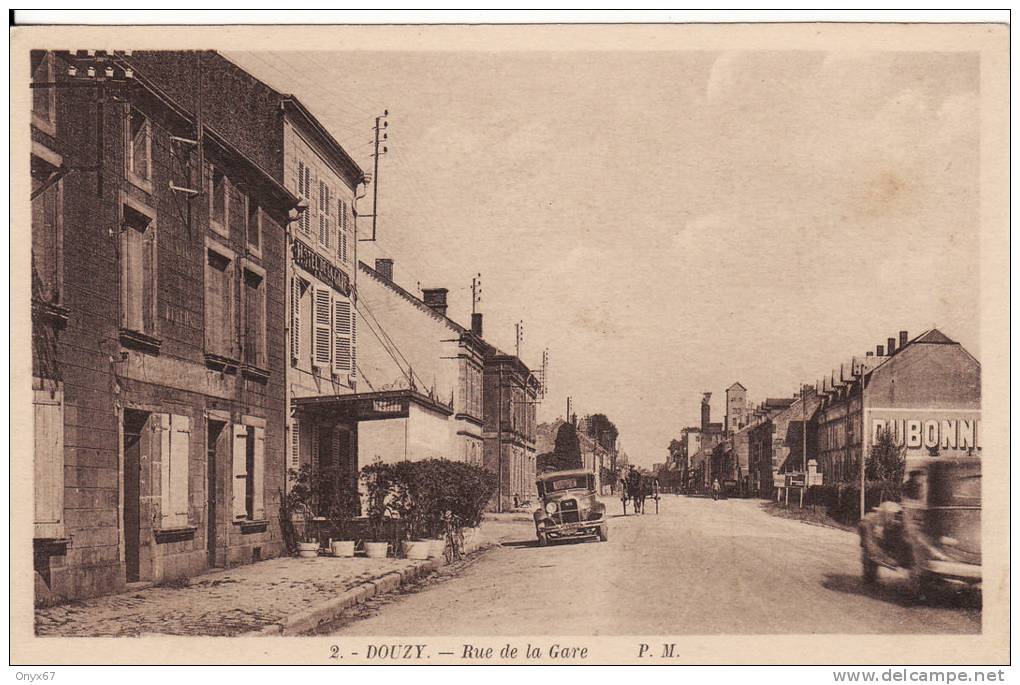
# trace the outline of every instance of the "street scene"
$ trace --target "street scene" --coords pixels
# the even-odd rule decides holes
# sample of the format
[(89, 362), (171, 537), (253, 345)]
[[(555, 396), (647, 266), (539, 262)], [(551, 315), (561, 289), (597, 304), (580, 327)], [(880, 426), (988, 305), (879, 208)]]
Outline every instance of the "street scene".
[(981, 61), (977, 52), (570, 48), (453, 50), (240, 45), (219, 49), (55, 49), (43, 41), (22, 56), (30, 81), (31, 266), (32, 613), (37, 637), (531, 636), (982, 635), (989, 550), (982, 366), (979, 148)]

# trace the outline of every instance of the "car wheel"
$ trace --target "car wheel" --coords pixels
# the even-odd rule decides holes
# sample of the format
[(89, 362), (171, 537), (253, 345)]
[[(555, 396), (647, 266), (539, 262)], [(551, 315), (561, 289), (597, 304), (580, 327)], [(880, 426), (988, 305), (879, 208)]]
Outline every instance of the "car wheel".
[(538, 544), (540, 547), (544, 547), (548, 545), (548, 535), (541, 533), (538, 536)]
[(602, 524), (598, 529), (598, 537), (601, 542), (606, 542), (608, 538), (608, 528), (606, 524)]
[(935, 575), (920, 569), (915, 565), (910, 572), (911, 593), (914, 600), (919, 603), (926, 603), (938, 599), (938, 594), (940, 590), (938, 579)]
[(862, 566), (862, 579), (865, 585), (875, 585), (878, 581), (878, 564), (869, 557), (866, 551), (862, 550), (861, 558)]

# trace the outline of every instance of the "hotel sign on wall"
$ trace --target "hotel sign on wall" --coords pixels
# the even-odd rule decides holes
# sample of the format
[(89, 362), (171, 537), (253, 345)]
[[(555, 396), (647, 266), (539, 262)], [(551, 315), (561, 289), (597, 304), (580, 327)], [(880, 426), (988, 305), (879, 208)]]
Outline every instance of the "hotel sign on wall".
[(346, 296), (350, 296), (350, 280), (348, 275), (334, 264), (300, 240), (295, 239), (293, 245), (293, 258), (296, 265), (313, 276), (331, 287)]
[(890, 430), (897, 445), (903, 446), (908, 450), (925, 450), (936, 448), (941, 452), (964, 452), (981, 449), (980, 410), (869, 408), (867, 421), (870, 427), (869, 432), (871, 444), (875, 444), (879, 431)]

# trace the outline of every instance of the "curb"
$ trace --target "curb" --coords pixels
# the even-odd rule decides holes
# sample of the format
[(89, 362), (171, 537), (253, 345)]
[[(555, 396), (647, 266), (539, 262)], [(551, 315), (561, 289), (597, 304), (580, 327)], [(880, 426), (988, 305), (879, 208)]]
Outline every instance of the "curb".
[(299, 613), (288, 616), (280, 621), (248, 634), (252, 636), (295, 636), (311, 631), (320, 625), (338, 618), (345, 610), (374, 596), (389, 593), (410, 582), (429, 575), (444, 565), (446, 561), (442, 556), (423, 561), (402, 571), (393, 571), (343, 592), (335, 598)]

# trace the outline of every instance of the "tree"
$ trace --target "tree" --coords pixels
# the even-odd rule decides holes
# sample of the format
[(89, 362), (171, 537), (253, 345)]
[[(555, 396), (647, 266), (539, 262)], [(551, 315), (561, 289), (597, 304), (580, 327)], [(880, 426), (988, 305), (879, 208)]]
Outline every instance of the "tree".
[(554, 451), (557, 463), (566, 465), (562, 468), (582, 468), (583, 464), (580, 447), (575, 425), (569, 423), (565, 423), (560, 426), (557, 432), (554, 444)]
[(611, 420), (604, 414), (597, 413), (588, 417), (587, 424), (587, 430), (588, 436), (597, 442), (608, 451), (613, 451), (616, 444), (616, 440), (619, 434), (618, 430)]
[(875, 443), (871, 448), (866, 465), (866, 476), (868, 480), (887, 481), (895, 483), (902, 483), (905, 467), (905, 450), (902, 446), (898, 446), (891, 431), (887, 429), (881, 429), (877, 435)]

